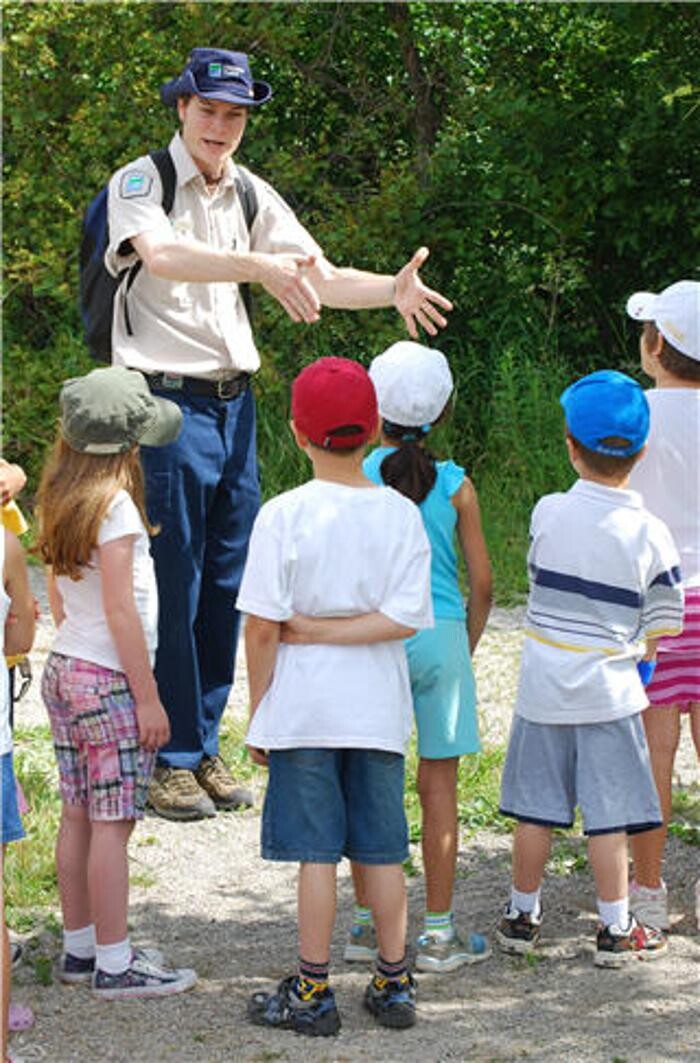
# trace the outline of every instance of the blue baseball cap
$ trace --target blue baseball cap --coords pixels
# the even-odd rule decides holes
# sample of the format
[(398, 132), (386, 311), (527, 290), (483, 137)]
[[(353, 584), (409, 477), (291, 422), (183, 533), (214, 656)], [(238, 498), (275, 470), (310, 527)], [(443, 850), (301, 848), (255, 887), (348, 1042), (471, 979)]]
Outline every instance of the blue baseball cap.
[(260, 106), (272, 97), (272, 87), (266, 82), (253, 80), (247, 55), (243, 53), (211, 48), (194, 48), (182, 73), (160, 87), (161, 100), (168, 106), (175, 106), (179, 96), (195, 95), (208, 99), (217, 100), (247, 107)]
[[(565, 413), (567, 427), (574, 438), (592, 451), (617, 457), (631, 457), (643, 447), (648, 437), (650, 416), (648, 402), (641, 386), (629, 376), (614, 370), (599, 370), (580, 379), (566, 389), (559, 399)], [(620, 439), (620, 443), (610, 443), (610, 439)]]

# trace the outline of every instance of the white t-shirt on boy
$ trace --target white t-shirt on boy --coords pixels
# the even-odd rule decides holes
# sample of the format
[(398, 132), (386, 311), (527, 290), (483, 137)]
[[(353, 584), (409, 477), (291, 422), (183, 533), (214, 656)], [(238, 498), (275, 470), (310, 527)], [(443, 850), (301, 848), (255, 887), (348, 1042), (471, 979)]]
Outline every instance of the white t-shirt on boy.
[[(388, 487), (354, 487), (321, 480), (312, 480), (265, 503), (255, 521), (237, 606), (242, 612), (281, 622), (297, 613), (320, 617), (346, 617), (378, 611), (396, 622), (419, 630), (433, 625), (430, 585), (430, 549), (417, 506)], [(255, 713), (246, 742), (262, 749), (315, 748), (364, 748), (404, 753), (412, 727), (412, 702), (403, 640), (349, 646), (280, 644), (272, 682)]]

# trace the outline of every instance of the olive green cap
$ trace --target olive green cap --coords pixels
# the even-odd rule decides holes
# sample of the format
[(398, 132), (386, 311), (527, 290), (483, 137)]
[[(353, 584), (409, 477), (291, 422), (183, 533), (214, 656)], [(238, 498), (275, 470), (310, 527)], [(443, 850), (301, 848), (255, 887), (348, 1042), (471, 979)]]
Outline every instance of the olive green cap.
[(182, 424), (182, 413), (177, 404), (152, 394), (144, 377), (139, 371), (113, 366), (94, 370), (84, 376), (65, 381), (60, 392), (61, 428), (66, 442), (73, 450), (98, 455), (125, 453), (136, 444), (155, 446), (168, 444), (177, 438)]

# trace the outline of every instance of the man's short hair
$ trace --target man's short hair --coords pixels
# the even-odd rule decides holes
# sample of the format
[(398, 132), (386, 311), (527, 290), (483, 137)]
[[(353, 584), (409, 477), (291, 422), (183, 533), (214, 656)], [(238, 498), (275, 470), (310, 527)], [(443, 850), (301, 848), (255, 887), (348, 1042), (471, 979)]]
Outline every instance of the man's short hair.
[(678, 379), (694, 383), (700, 383), (700, 361), (678, 351), (661, 333), (654, 322), (645, 322), (643, 327), (645, 335), (651, 344), (656, 344), (660, 334), (663, 342), (658, 358), (663, 369)]

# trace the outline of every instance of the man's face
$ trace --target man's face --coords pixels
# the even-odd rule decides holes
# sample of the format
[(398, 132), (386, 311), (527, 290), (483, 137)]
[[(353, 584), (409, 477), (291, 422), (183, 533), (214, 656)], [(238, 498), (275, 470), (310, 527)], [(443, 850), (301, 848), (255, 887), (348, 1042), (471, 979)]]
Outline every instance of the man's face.
[(196, 95), (189, 98), (178, 98), (178, 113), (182, 126), (182, 135), (185, 145), (198, 166), (205, 173), (214, 177), (220, 176), (227, 158), (231, 157), (240, 144), (246, 126), (247, 108), (221, 101), (207, 99)]

